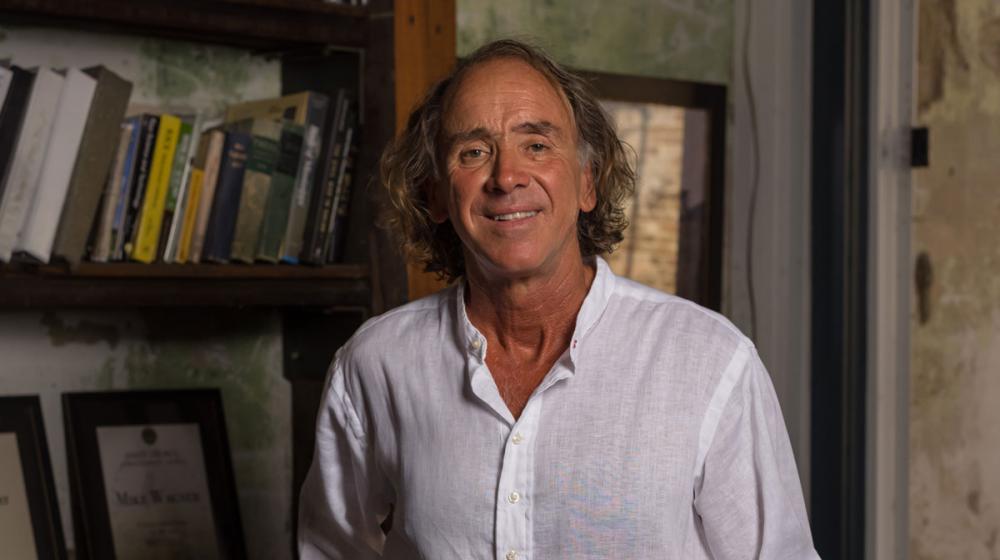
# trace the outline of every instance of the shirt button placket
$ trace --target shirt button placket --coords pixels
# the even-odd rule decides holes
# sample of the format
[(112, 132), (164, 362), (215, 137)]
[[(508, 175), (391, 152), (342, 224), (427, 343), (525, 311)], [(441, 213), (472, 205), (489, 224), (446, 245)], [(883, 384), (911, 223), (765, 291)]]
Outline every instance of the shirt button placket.
[(532, 485), (534, 454), (534, 445), (527, 445), (528, 438), (526, 434), (533, 432), (537, 424), (543, 395), (537, 394), (531, 398), (518, 421), (514, 425), (504, 449), (503, 465), (501, 470), (497, 509), (497, 557), (504, 559), (528, 560), (531, 551), (533, 506), (530, 496)]

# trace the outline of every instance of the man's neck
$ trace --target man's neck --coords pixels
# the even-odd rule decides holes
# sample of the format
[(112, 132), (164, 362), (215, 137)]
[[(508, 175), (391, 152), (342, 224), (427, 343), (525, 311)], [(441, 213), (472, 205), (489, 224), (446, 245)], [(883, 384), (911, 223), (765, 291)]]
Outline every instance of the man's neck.
[(580, 257), (558, 267), (551, 275), (511, 280), (506, 279), (487, 281), (485, 276), (471, 271), (467, 278), (466, 306), (470, 321), (492, 342), (499, 343), (505, 352), (516, 354), (527, 360), (544, 358), (564, 352), (574, 331), (576, 318), (596, 274), (595, 267), (585, 264)]

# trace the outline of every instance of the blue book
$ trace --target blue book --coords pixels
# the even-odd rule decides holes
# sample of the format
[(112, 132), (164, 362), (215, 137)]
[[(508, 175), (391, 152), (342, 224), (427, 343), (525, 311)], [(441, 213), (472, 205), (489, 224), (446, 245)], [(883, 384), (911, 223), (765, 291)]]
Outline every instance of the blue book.
[(246, 132), (229, 131), (226, 135), (213, 202), (204, 240), (202, 260), (220, 263), (229, 262), (231, 248), (240, 204), (244, 174), (252, 135)]

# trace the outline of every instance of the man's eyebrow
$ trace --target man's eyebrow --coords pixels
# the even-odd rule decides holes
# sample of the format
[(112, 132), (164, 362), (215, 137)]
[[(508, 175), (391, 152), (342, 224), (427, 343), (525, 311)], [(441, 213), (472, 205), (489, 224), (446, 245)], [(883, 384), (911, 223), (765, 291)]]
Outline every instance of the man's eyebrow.
[(467, 141), (490, 138), (492, 135), (486, 128), (482, 127), (472, 129), (458, 132), (452, 134), (447, 137), (446, 142), (446, 146), (453, 146), (458, 143), (462, 143)]
[(538, 121), (536, 122), (525, 122), (514, 126), (511, 130), (515, 132), (543, 135), (544, 136), (560, 136), (562, 132), (562, 129), (548, 121)]

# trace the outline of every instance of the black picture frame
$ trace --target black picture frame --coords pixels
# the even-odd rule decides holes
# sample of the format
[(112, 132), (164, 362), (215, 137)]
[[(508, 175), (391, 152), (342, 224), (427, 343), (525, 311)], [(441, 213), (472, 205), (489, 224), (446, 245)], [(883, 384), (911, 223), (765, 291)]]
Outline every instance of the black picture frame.
[(601, 100), (668, 105), (703, 111), (707, 114), (707, 166), (705, 170), (703, 199), (696, 209), (681, 209), (681, 243), (678, 268), (677, 295), (717, 311), (721, 311), (724, 223), (726, 153), (727, 89), (724, 85), (669, 79), (581, 70), (573, 71), (588, 82)]
[(215, 389), (90, 392), (64, 393), (63, 406), (76, 550), (78, 560), (102, 560), (116, 557), (97, 431), (98, 427), (139, 426), (197, 423), (199, 431), (219, 558), (241, 560), (247, 558), (220, 390)]
[(42, 414), (39, 398), (34, 395), (0, 396), (0, 433), (15, 433), (37, 555), (40, 560), (65, 560), (67, 556)]

